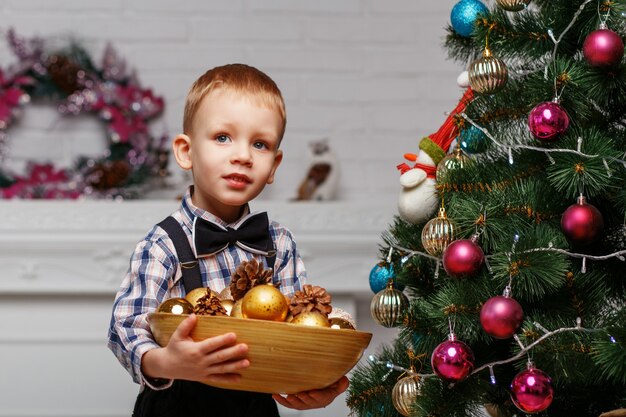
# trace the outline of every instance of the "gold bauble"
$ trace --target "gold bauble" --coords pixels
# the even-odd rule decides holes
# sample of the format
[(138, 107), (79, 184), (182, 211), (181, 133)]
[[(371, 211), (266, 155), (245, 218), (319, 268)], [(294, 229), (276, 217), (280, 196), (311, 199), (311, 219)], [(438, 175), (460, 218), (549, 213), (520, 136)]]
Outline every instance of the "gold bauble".
[(405, 311), (409, 304), (408, 298), (400, 291), (394, 288), (392, 280), (391, 279), (386, 288), (377, 293), (373, 298), (370, 306), (370, 310), (373, 318), (381, 325), (385, 327), (395, 327), (403, 323)]
[(266, 320), (283, 322), (286, 318), (289, 310), (289, 305), (284, 295), (277, 288), (270, 284), (262, 284), (254, 287), (247, 291), (242, 300), (242, 313), (244, 318)]
[(392, 401), (394, 406), (399, 413), (407, 417), (411, 415), (414, 407), (414, 403), (418, 395), (420, 395), (421, 384), (417, 376), (406, 376), (397, 381), (392, 390)]
[(471, 63), (468, 69), (469, 84), (475, 92), (483, 94), (492, 94), (504, 87), (508, 79), (508, 70), (503, 61), (493, 56), (490, 50), (486, 47), (482, 56)]
[(334, 329), (344, 329), (355, 330), (355, 327), (347, 320), (343, 318), (339, 317), (331, 317), (333, 318), (329, 318), (330, 323), (330, 327)]
[(354, 319), (351, 314), (344, 310), (340, 308), (333, 308), (328, 317), (331, 324), (331, 328), (347, 329), (356, 330), (356, 325)]
[(171, 298), (164, 301), (160, 304), (158, 308), (158, 312), (162, 313), (181, 314), (192, 314), (194, 307), (190, 302), (184, 298)]
[(304, 311), (294, 316), (290, 323), (294, 324), (307, 326), (322, 327), (330, 327), (330, 322), (327, 317), (323, 314), (317, 311)]
[(231, 309), (230, 314), (231, 317), (240, 318), (244, 318), (242, 312), (242, 303), (243, 299), (238, 299), (240, 300), (235, 301)]
[(470, 158), (465, 155), (460, 147), (460, 143), (452, 153), (448, 154), (438, 163), (436, 171), (436, 177), (438, 182), (444, 181), (447, 174), (450, 171), (462, 169), (470, 163)]
[(421, 236), (422, 244), (425, 250), (431, 255), (439, 257), (450, 243), (455, 240), (455, 224), (448, 218), (444, 207), (441, 207), (437, 217), (427, 222), (422, 231)]
[(199, 299), (209, 294), (213, 296), (217, 296), (217, 293), (216, 293), (208, 288), (199, 287), (192, 290), (188, 293), (186, 294), (184, 298), (191, 303), (194, 307), (197, 305), (198, 299)]
[(496, 3), (503, 9), (507, 11), (511, 11), (515, 12), (520, 11), (526, 8), (530, 4), (531, 0), (496, 0)]
[(220, 300), (221, 305), (223, 306), (229, 316), (231, 316), (231, 312), (233, 309), (234, 304), (235, 304), (233, 300), (227, 299), (225, 300)]

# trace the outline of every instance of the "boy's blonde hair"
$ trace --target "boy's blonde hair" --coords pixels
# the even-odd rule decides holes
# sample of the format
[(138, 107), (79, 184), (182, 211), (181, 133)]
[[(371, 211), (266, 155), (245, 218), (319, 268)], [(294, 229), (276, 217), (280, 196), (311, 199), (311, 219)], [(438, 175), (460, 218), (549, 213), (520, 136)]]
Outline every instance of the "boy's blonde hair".
[(229, 64), (211, 69), (198, 78), (191, 87), (187, 96), (184, 112), (183, 125), (183, 132), (188, 135), (192, 132), (193, 120), (202, 101), (209, 93), (218, 88), (224, 88), (236, 93), (246, 94), (253, 98), (261, 100), (262, 104), (278, 110), (282, 120), (282, 125), (279, 134), (279, 141), (283, 136), (286, 124), (286, 113), (284, 101), (281, 93), (275, 82), (263, 72), (254, 67), (243, 64)]

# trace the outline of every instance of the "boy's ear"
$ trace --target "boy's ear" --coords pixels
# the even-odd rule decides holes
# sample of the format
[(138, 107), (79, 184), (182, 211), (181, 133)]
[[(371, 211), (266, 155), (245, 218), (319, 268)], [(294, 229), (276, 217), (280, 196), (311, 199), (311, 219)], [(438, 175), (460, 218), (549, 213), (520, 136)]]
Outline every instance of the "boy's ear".
[(271, 172), (269, 178), (268, 176), (267, 184), (272, 184), (274, 181), (274, 176), (277, 169), (281, 162), (282, 162), (283, 154), (282, 150), (278, 150), (276, 153), (275, 158)]
[(182, 169), (187, 170), (192, 169), (191, 150), (191, 140), (188, 135), (182, 134), (178, 134), (174, 139), (172, 145), (173, 152), (177, 163)]

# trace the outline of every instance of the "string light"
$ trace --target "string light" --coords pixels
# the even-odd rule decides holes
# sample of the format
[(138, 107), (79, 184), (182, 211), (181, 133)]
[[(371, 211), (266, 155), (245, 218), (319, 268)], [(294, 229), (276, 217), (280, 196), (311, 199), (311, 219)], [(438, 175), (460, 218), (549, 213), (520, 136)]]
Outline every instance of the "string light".
[(548, 68), (549, 64), (555, 62), (555, 59), (558, 47), (564, 36), (572, 27), (584, 9), (586, 5), (593, 0), (585, 0), (584, 4), (581, 4), (577, 11), (568, 25), (560, 35), (558, 39), (555, 38), (552, 29), (548, 29), (547, 31), (550, 38), (553, 41), (554, 45), (550, 60), (545, 68), (545, 78), (547, 79)]
[(497, 383), (493, 369), (493, 366), (489, 366), (490, 377), (490, 381), (492, 385), (496, 385)]
[[(576, 326), (560, 328), (552, 331), (549, 331), (535, 321), (533, 324), (545, 333), (532, 343), (525, 346), (516, 333), (513, 337), (520, 346), (521, 350), (515, 355), (503, 360), (491, 362), (480, 366), (470, 373), (471, 376), (489, 368), (490, 374), (490, 382), (495, 385), (495, 376), (493, 373), (493, 367), (510, 363), (519, 359), (529, 353), (532, 349), (546, 340), (559, 334), (575, 332), (594, 333), (606, 331), (603, 329), (595, 329), (583, 328), (581, 325), (581, 319), (578, 317), (576, 321)], [(422, 378), (428, 378), (437, 376), (433, 373), (427, 374), (419, 373), (395, 364), (390, 361), (384, 361), (377, 359), (373, 354), (367, 358), (374, 364), (384, 365), (391, 370), (404, 372), (412, 376), (416, 376)], [(611, 342), (616, 343), (614, 337), (610, 336)]]
[[(488, 138), (500, 148), (508, 148), (509, 158), (509, 164), (513, 163), (512, 149), (526, 149), (541, 152), (547, 155), (551, 153), (572, 153), (587, 158), (596, 158), (601, 157), (606, 160), (606, 159), (624, 164), (626, 167), (626, 161), (621, 159), (609, 156), (604, 156), (593, 154), (587, 154), (580, 151), (582, 142), (582, 138), (578, 138), (577, 150), (557, 148), (551, 148), (551, 149), (519, 144), (504, 144), (495, 139), (488, 130), (478, 124), (464, 113), (459, 114), (468, 122), (484, 133), (487, 138)], [(553, 159), (549, 157), (550, 161), (554, 163)]]
[[(518, 252), (516, 254), (522, 254), (536, 252), (552, 252), (562, 254), (568, 257), (582, 259), (582, 267), (581, 272), (586, 273), (586, 261), (587, 259), (595, 261), (605, 261), (613, 258), (617, 258), (621, 261), (626, 261), (626, 250), (623, 250), (605, 255), (593, 255), (571, 252), (564, 249), (554, 248), (550, 242), (547, 248), (535, 248)], [(393, 249), (407, 253), (404, 257), (408, 259), (413, 256), (422, 256), (430, 259), (436, 262), (435, 278), (438, 276), (441, 259), (423, 252), (409, 249), (398, 245), (391, 245)], [(487, 260), (495, 256), (495, 254), (485, 255), (485, 264), (489, 272), (491, 273), (492, 269)], [(506, 252), (505, 254), (509, 259), (513, 252)]]

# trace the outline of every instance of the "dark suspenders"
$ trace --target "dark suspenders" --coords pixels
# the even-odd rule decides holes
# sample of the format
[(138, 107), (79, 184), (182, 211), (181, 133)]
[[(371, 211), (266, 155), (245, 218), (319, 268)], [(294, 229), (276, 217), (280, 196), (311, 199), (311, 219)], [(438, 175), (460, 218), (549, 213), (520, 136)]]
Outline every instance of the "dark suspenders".
[[(204, 287), (199, 267), (199, 263), (194, 254), (186, 234), (182, 227), (175, 218), (169, 216), (157, 225), (165, 230), (172, 241), (174, 245), (181, 269), (184, 287), (187, 293), (196, 288)], [(266, 257), (268, 267), (273, 268), (276, 260), (276, 252), (271, 255)]]

